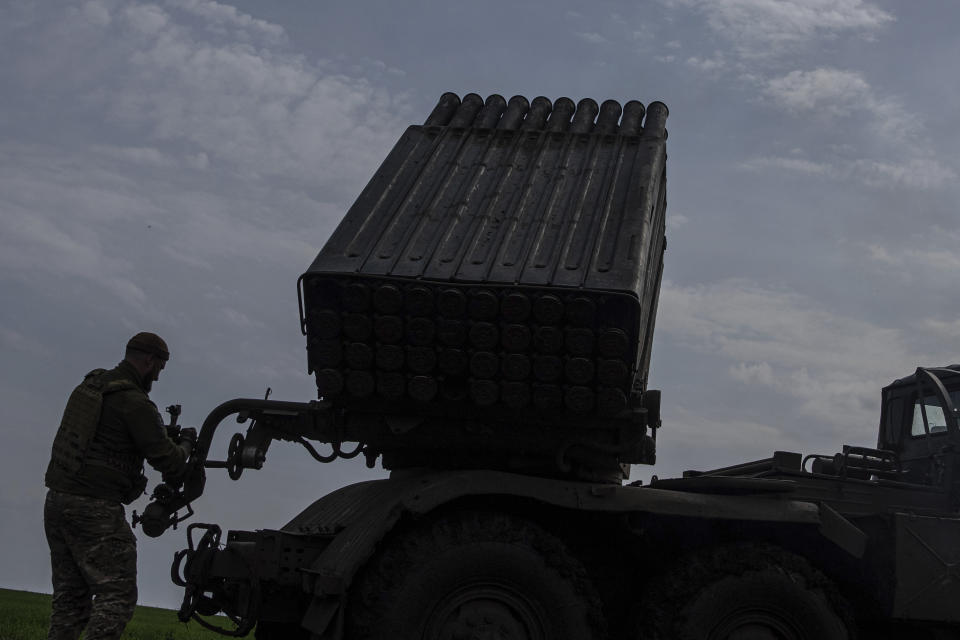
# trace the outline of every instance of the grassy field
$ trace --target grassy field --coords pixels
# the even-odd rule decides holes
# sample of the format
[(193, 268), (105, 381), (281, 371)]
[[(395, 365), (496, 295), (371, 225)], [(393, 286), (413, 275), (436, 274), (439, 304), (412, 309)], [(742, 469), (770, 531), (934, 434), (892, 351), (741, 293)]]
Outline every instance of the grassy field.
[[(45, 640), (50, 612), (50, 595), (12, 590), (0, 589), (0, 640)], [(203, 628), (195, 622), (184, 624), (177, 620), (175, 611), (164, 609), (138, 606), (133, 618), (122, 635), (123, 640), (210, 640), (225, 637)], [(229, 621), (222, 619), (217, 624), (230, 628)]]

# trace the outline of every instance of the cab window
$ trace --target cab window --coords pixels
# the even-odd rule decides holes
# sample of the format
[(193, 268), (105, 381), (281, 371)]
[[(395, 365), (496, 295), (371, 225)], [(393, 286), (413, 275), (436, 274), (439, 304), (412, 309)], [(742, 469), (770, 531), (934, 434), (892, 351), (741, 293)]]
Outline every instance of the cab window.
[[(931, 435), (947, 432), (947, 425), (943, 408), (940, 404), (938, 398), (933, 395), (923, 397), (923, 410), (925, 411)], [(921, 404), (918, 399), (914, 404), (911, 436), (924, 436), (925, 432)], [(960, 390), (950, 391), (951, 400), (955, 407), (960, 406)]]

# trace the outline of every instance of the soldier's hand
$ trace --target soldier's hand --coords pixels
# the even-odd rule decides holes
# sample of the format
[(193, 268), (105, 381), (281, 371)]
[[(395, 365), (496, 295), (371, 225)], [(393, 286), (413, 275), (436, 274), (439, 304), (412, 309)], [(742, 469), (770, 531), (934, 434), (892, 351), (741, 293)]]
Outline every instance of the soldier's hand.
[(179, 435), (178, 444), (185, 452), (187, 457), (189, 458), (195, 446), (197, 439), (197, 434), (196, 429), (187, 427), (188, 428), (182, 428)]

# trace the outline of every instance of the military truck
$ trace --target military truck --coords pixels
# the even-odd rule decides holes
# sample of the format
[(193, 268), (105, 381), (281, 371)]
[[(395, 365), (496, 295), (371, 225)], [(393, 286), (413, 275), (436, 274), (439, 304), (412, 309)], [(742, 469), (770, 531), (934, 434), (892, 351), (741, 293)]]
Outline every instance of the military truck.
[[(654, 464), (661, 394), (646, 387), (665, 244), (667, 108), (661, 103), (573, 101), (445, 94), (423, 124), (408, 128), (299, 282), (300, 318), (319, 398), (308, 403), (238, 398), (221, 404), (206, 417), (183, 483), (159, 485), (144, 513), (134, 517), (148, 535), (157, 536), (192, 514), (189, 503), (203, 493), (206, 469), (224, 468), (232, 479), (262, 466), (275, 439), (299, 444), (319, 462), (362, 457), (391, 471), (389, 479), (352, 484), (320, 498), (279, 529), (223, 532), (217, 524), (189, 524), (186, 548), (175, 555), (171, 579), (186, 590), (179, 616), (237, 637), (255, 630), (256, 638), (594, 640), (607, 638), (727, 640), (958, 637), (958, 499), (960, 367), (922, 368), (884, 388), (877, 447), (847, 447), (831, 456), (776, 452), (768, 459), (666, 479), (628, 483), (629, 464)], [(249, 426), (232, 437), (223, 460), (209, 455), (214, 432), (231, 415)]]

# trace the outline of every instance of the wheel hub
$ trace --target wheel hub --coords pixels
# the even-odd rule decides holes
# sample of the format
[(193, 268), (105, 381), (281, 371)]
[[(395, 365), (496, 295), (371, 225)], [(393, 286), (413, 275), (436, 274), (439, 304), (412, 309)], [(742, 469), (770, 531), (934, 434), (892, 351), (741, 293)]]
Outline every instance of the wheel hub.
[(450, 594), (440, 602), (428, 621), (423, 638), (431, 640), (546, 640), (545, 627), (540, 611), (517, 591), (506, 585), (492, 584), (479, 584), (464, 587)]
[(726, 619), (714, 629), (709, 636), (710, 640), (802, 640), (795, 627), (782, 617), (771, 611), (741, 611)]

